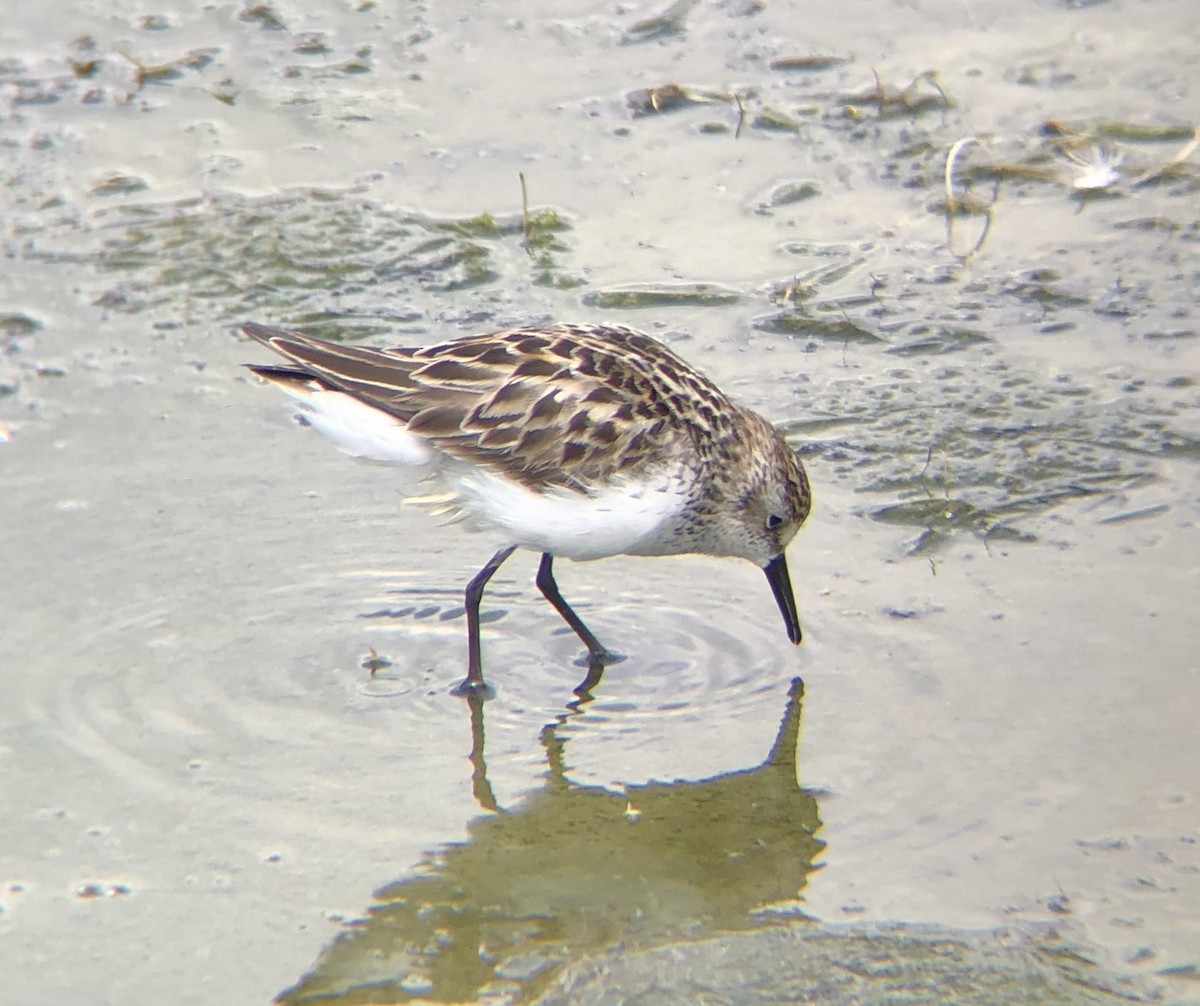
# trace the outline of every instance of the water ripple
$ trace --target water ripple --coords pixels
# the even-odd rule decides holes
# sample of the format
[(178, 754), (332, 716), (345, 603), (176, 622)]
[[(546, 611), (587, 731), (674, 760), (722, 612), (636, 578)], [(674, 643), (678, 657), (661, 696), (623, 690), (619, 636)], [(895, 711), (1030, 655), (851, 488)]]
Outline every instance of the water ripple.
[[(202, 623), (188, 618), (194, 600), (183, 594), (170, 605), (130, 603), (82, 616), (76, 623), (76, 655), (53, 682), (29, 682), (24, 699), (28, 718), (76, 753), (126, 784), (169, 800), (186, 801), (191, 813), (229, 812), (263, 827), (351, 838), (353, 821), (326, 812), (367, 785), (390, 789), (381, 765), (461, 762), (468, 728), (464, 704), (447, 694), (465, 671), (466, 636), (461, 593), (427, 572), (356, 568), (333, 573), (316, 564), (293, 568), (288, 582), (266, 591), (249, 585), (224, 592), (219, 610), (231, 613)], [(671, 603), (653, 590), (659, 573), (647, 574), (648, 592), (603, 589), (622, 574), (611, 569), (578, 586), (578, 611), (627, 658), (611, 666), (569, 730), (612, 730), (606, 745), (657, 743), (672, 720), (695, 721), (698, 709), (717, 707), (722, 723), (750, 715), (790, 677), (794, 657), (768, 595), (729, 603), (713, 589), (690, 589), (684, 603)], [(487, 709), (494, 735), (507, 735), (494, 764), (536, 769), (539, 726), (566, 714), (581, 676), (579, 643), (530, 584), (498, 577), (485, 602), (484, 651), (486, 674), (499, 693)], [(367, 664), (373, 651), (385, 662), (373, 676)]]

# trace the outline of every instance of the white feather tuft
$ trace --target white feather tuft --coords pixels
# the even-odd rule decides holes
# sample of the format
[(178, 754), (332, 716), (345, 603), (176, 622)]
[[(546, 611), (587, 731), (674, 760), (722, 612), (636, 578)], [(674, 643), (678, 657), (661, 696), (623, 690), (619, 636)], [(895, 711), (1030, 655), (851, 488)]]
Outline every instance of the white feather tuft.
[(329, 390), (311, 382), (303, 385), (279, 384), (282, 388), (301, 403), (301, 418), (333, 441), (339, 450), (354, 457), (409, 466), (424, 466), (434, 460), (436, 452), (420, 437), (410, 434), (402, 421), (341, 392)]

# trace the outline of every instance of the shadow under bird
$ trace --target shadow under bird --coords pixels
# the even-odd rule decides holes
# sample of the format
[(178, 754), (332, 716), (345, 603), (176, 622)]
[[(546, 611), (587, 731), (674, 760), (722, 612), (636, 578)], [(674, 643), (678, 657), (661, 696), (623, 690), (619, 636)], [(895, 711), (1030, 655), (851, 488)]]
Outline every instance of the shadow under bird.
[(288, 365), (248, 365), (250, 370), (299, 400), (302, 421), (319, 429), (348, 455), (404, 466), (421, 489), (436, 488), (409, 501), (469, 523), (503, 544), (465, 588), (469, 669), (455, 693), (487, 695), (481, 664), (479, 607), (484, 587), (504, 561), (519, 547), (542, 553), (535, 584), (588, 649), (594, 670), (614, 659), (558, 591), (552, 567), (555, 556), (580, 561), (619, 555), (657, 556), (693, 553), (744, 558), (764, 570), (792, 643), (801, 643), (801, 628), (784, 552), (807, 516), (812, 502), (806, 474), (796, 454), (767, 420), (735, 402), (662, 343), (622, 326), (559, 324), (464, 337), (423, 348), (371, 348), (339, 344), (253, 323), (242, 326), (245, 333), (286, 358)]

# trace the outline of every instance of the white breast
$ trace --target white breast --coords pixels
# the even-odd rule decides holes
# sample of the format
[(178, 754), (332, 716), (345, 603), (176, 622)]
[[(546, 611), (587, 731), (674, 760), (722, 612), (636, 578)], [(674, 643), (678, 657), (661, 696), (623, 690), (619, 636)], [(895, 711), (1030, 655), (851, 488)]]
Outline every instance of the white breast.
[(686, 484), (678, 477), (665, 477), (638, 482), (628, 480), (584, 494), (558, 488), (542, 494), (489, 470), (456, 468), (443, 473), (455, 488), (466, 510), (479, 521), (505, 531), (510, 543), (580, 561), (622, 554), (649, 555), (674, 553), (680, 550), (673, 545), (673, 530), (687, 501)]

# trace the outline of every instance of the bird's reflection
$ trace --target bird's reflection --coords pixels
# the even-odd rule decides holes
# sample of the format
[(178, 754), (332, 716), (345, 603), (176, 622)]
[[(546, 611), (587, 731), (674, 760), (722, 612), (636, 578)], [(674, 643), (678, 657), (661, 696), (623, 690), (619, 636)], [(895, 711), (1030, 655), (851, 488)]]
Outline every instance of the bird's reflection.
[(788, 691), (785, 711), (766, 760), (759, 766), (702, 780), (629, 786), (623, 793), (573, 783), (566, 775), (566, 743), (561, 726), (589, 700), (583, 685), (573, 709), (541, 731), (548, 765), (543, 786), (506, 811), (498, 807), (486, 774), (483, 703), (472, 703), (474, 795), (490, 813), (471, 822), (467, 842), (444, 847), (427, 857), (415, 875), (384, 887), (363, 924), (342, 934), (326, 949), (313, 971), (279, 998), (287, 1003), (344, 998), (348, 1001), (471, 1001), (495, 995), (528, 999), (550, 984), (566, 964), (612, 945), (640, 948), (759, 926), (758, 910), (785, 902), (793, 909), (822, 848), (816, 799), (797, 784), (797, 749), (804, 686), (797, 678)]
[[(549, 778), (563, 777), (562, 747), (565, 742), (556, 737), (555, 731), (573, 716), (579, 714), (594, 698), (592, 691), (601, 681), (608, 662), (593, 660), (588, 660), (586, 677), (572, 690), (575, 698), (567, 704), (565, 713), (543, 729), (541, 739), (547, 753), (550, 767)], [(496, 812), (503, 812), (495, 800), (494, 792), (487, 777), (485, 742), (484, 696), (476, 693), (466, 695), (470, 710), (472, 749), (469, 757), (472, 765), (472, 788), (474, 797), (483, 809)], [(794, 685), (802, 686), (799, 679), (795, 679)], [(797, 732), (799, 727), (797, 711)]]

